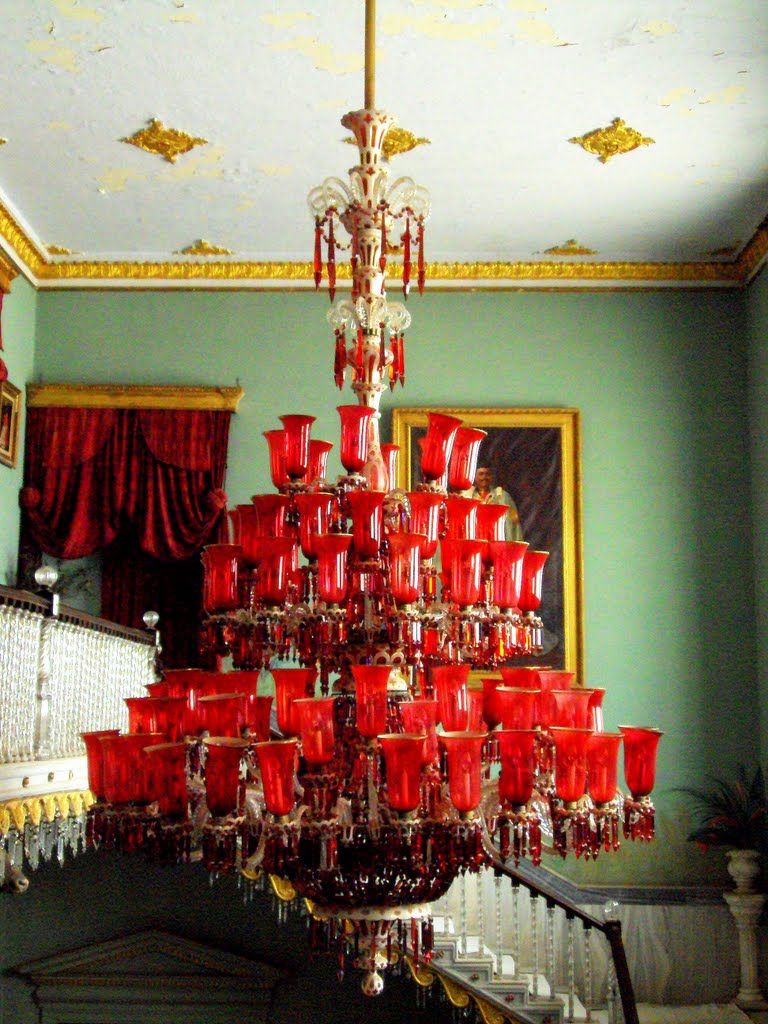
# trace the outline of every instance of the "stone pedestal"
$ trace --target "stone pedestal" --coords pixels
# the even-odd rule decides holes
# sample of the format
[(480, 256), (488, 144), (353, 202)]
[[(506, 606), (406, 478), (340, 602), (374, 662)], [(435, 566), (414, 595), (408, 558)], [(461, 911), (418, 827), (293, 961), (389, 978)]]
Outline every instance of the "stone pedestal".
[(734, 918), (738, 934), (740, 966), (740, 987), (735, 1001), (738, 1006), (746, 1010), (767, 1010), (768, 1005), (761, 992), (758, 980), (757, 939), (756, 931), (766, 897), (760, 893), (737, 892), (725, 893), (724, 897)]

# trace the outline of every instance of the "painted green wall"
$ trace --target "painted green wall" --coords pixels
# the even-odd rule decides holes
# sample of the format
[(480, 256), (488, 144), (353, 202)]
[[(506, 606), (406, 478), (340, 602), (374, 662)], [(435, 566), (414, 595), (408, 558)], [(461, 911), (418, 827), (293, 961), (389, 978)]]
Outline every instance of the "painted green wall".
[(751, 501), (754, 525), (755, 595), (757, 651), (757, 673), (761, 727), (761, 762), (765, 768), (768, 761), (768, 530), (765, 525), (768, 521), (768, 273), (764, 270), (747, 292), (746, 311), (750, 361), (750, 415), (752, 470), (752, 490)]
[[(20, 276), (12, 282), (12, 290), (4, 296), (2, 313), (3, 357), (9, 372), (9, 380), (23, 391), (31, 378), (34, 356), (35, 325), (36, 319), (36, 294), (32, 287)], [(15, 585), (16, 577), (19, 526), (18, 493), (22, 484), (22, 469), (24, 445), (23, 403), (19, 441), (19, 457), (15, 469), (0, 465), (0, 584)]]
[[(710, 879), (712, 863), (683, 840), (688, 825), (673, 787), (698, 783), (706, 773), (756, 758), (760, 734), (752, 712), (756, 702), (750, 479), (745, 454), (748, 448), (746, 319), (742, 292), (663, 292), (432, 294), (410, 300), (415, 320), (408, 337), (408, 381), (386, 404), (484, 406), (575, 406), (582, 411), (587, 684), (606, 687), (607, 724), (655, 724), (663, 729), (657, 796), (661, 843), (588, 867), (589, 880), (682, 884)], [(232, 428), (227, 489), (233, 503), (270, 488), (263, 431), (276, 425), (280, 412), (310, 412), (318, 417), (314, 436), (337, 440), (335, 405), (351, 400), (334, 389), (331, 378), (332, 340), (324, 320), (325, 301), (312, 293), (40, 293), (35, 375), (49, 381), (243, 385), (246, 394)]]

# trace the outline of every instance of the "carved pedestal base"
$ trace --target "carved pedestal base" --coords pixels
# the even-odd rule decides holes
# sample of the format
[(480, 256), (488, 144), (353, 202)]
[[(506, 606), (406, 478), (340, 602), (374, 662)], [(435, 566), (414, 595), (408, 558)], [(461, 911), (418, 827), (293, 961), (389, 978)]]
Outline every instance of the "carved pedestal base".
[(724, 896), (734, 918), (738, 934), (740, 966), (740, 987), (735, 1001), (738, 1006), (746, 1010), (767, 1010), (768, 1005), (760, 989), (758, 980), (757, 945), (756, 929), (766, 897), (763, 893), (752, 893), (727, 892)]

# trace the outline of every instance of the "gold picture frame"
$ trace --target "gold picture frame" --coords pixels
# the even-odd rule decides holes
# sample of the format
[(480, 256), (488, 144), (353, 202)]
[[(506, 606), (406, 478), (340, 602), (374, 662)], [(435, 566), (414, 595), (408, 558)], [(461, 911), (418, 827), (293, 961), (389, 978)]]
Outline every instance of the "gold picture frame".
[(578, 684), (585, 685), (583, 602), (583, 550), (580, 410), (571, 408), (500, 409), (427, 407), (417, 408), (398, 408), (392, 409), (392, 441), (400, 447), (398, 462), (398, 486), (409, 491), (419, 482), (419, 438), (425, 434), (431, 411), (459, 417), (466, 426), (488, 431), (481, 446), (478, 465), (489, 465), (496, 483), (511, 495), (518, 509), (523, 538), (534, 548), (551, 551), (545, 567), (541, 614), (545, 627), (544, 653), (528, 663), (556, 667), (575, 672)]
[(21, 402), (21, 390), (7, 380), (0, 383), (0, 463), (14, 469), (17, 461)]

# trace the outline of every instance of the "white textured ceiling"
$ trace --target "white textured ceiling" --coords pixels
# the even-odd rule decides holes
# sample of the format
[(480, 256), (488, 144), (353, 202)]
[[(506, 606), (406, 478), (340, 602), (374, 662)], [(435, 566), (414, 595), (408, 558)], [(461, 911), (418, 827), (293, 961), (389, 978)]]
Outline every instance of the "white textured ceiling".
[[(428, 261), (524, 265), (548, 262), (717, 264), (736, 261), (768, 213), (768, 0), (447, 0), (378, 0), (377, 104), (392, 111), (402, 126), (432, 141), (392, 160), (393, 174), (409, 174), (431, 191), (433, 204), (426, 249)], [(4, 246), (34, 279), (44, 265), (84, 261), (183, 263), (178, 253), (200, 238), (234, 253), (213, 261), (308, 261), (313, 227), (304, 198), (310, 187), (356, 162), (338, 118), (363, 100), (363, 0), (317, 0), (278, 4), (260, 0), (0, 0), (0, 66), (4, 82), (0, 114), (0, 197)], [(121, 142), (154, 119), (208, 141), (171, 163)], [(618, 118), (653, 142), (603, 162), (571, 140)], [(546, 254), (572, 238), (594, 255)], [(61, 247), (75, 254), (55, 256), (50, 247)]]

